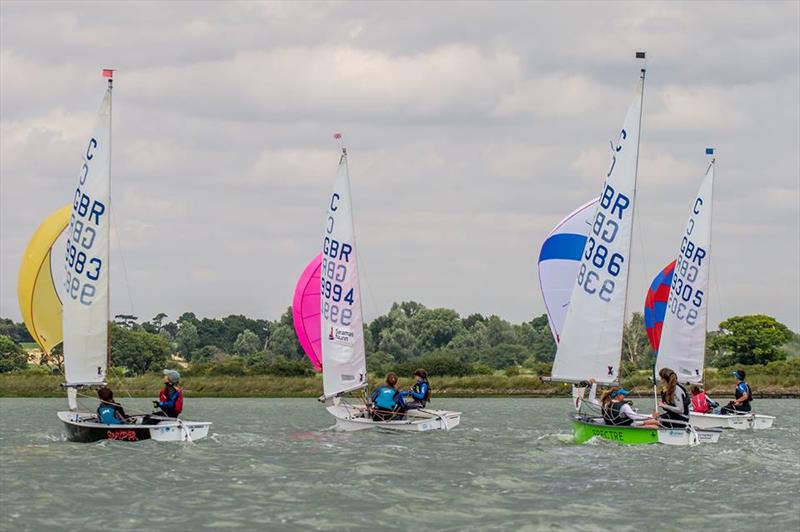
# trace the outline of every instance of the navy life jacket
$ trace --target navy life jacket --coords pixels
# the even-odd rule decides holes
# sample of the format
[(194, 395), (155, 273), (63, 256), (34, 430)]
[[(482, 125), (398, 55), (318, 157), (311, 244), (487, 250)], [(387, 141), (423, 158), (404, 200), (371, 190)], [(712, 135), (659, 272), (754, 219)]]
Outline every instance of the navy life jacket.
[(375, 406), (380, 409), (392, 411), (399, 407), (397, 399), (398, 391), (388, 386), (381, 386), (376, 390), (374, 402)]
[(97, 409), (98, 418), (100, 423), (109, 424), (122, 424), (122, 422), (116, 415), (116, 410), (114, 406), (106, 403), (102, 403)]
[[(750, 387), (746, 382), (742, 381), (745, 386), (747, 391), (748, 399), (741, 404), (745, 407), (749, 406), (752, 400), (752, 391)], [(735, 398), (737, 400), (743, 396), (743, 394), (740, 390), (738, 384), (735, 391)]]
[(631, 425), (634, 421), (621, 412), (623, 405), (628, 404), (632, 404), (628, 401), (618, 402), (610, 401), (602, 410), (603, 418), (606, 423), (610, 425), (620, 426)]

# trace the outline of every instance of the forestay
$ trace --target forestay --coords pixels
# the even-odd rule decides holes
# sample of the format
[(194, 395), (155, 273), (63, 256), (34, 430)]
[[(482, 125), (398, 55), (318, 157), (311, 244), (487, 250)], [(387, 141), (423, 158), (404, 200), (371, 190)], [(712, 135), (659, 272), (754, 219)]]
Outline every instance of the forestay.
[(325, 224), (320, 285), (322, 356), (324, 396), (329, 397), (362, 387), (366, 382), (366, 368), (356, 246), (352, 213), (350, 186), (346, 154), (343, 150), (333, 191), (328, 202), (328, 212)]
[(551, 231), (541, 247), (538, 260), (538, 268), (540, 287), (548, 316), (548, 320), (555, 342), (559, 342), (571, 295), (580, 267), (582, 254), (595, 217), (598, 199), (586, 203), (567, 216)]
[(553, 380), (571, 382), (594, 378), (600, 383), (616, 382), (618, 375), (625, 315), (632, 228), (634, 213), (644, 75), (643, 71), (637, 84), (634, 99), (628, 110), (623, 126), (616, 140), (611, 142), (612, 158), (602, 190), (590, 233), (584, 248), (579, 269), (572, 293), (552, 373)]
[(109, 257), (110, 197), (111, 88), (109, 87), (101, 103), (94, 129), (82, 152), (82, 162), (78, 176), (77, 185), (72, 194), (72, 212), (67, 230), (63, 306), (64, 363), (66, 380), (69, 384), (100, 383), (105, 381), (108, 349)]
[(707, 318), (713, 200), (714, 161), (711, 162), (692, 206), (676, 260), (657, 356), (657, 370), (666, 367), (673, 369), (681, 382), (701, 382), (703, 375)]

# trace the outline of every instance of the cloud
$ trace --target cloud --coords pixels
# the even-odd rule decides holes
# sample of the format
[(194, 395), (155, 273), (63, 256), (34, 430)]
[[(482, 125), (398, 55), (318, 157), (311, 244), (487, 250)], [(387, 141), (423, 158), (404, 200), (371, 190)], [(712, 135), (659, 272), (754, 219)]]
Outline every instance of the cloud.
[(543, 312), (534, 262), (541, 240), (562, 217), (598, 193), (609, 161), (608, 141), (619, 129), (641, 65), (631, 57), (637, 48), (649, 51), (629, 309), (638, 309), (653, 272), (669, 261), (707, 162), (702, 149), (709, 144), (718, 149), (713, 262), (720, 292), (711, 298), (711, 321), (760, 309), (799, 329), (800, 145), (800, 7), (797, 3), (731, 4), (597, 2), (545, 3), (427, 3), (424, 18), (404, 3), (2, 3), (0, 18), (0, 315), (18, 317), (15, 288), (19, 258), (30, 234), (45, 215), (68, 201), (81, 151), (104, 87), (99, 69), (115, 67), (113, 195), (116, 230), (112, 267), (112, 311), (153, 315), (162, 310), (174, 317), (189, 309), (206, 316), (239, 313), (275, 318), (290, 304), (296, 278), (318, 249), (326, 198), (336, 171), (340, 148), (330, 134), (342, 130), (348, 150), (368, 318), (385, 311), (392, 301), (406, 299), (522, 320)]

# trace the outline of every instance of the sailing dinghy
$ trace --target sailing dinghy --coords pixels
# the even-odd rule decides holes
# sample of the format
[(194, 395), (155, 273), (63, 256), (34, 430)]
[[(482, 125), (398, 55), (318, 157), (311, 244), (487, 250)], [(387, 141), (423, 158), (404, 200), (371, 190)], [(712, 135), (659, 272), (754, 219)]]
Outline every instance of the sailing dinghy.
[[(367, 401), (367, 376), (357, 252), (352, 213), (350, 183), (346, 151), (343, 147), (333, 191), (328, 202), (321, 258), (315, 258), (305, 270), (298, 283), (294, 302), (303, 306), (294, 313), (296, 331), (307, 354), (314, 364), (317, 356), (315, 344), (321, 347), (321, 366), (323, 377), (323, 395), (320, 400), (336, 421), (336, 428), (345, 431), (357, 431), (376, 428), (408, 432), (425, 432), (435, 430), (450, 430), (460, 423), (461, 412), (427, 409), (411, 409), (393, 419), (382, 421), (373, 420)], [(358, 404), (351, 403), (346, 394), (363, 390), (363, 395)], [(306, 288), (313, 280), (318, 280), (317, 295), (309, 292)], [(319, 302), (318, 313), (308, 309), (305, 302)], [(315, 327), (319, 335), (319, 344), (316, 344), (317, 336)]]
[[(693, 201), (676, 260), (663, 272), (668, 272), (661, 284), (669, 285), (669, 295), (665, 305), (653, 306), (654, 321), (663, 320), (661, 327), (654, 327), (651, 342), (657, 353), (656, 372), (665, 367), (673, 369), (681, 382), (689, 385), (702, 383), (705, 356), (711, 252), (713, 200), (715, 161), (713, 148), (706, 148), (706, 154), (712, 156), (697, 195)], [(762, 429), (771, 428), (776, 417), (751, 412), (728, 415), (708, 413), (698, 413), (691, 411), (690, 424), (697, 428)]]
[[(618, 382), (626, 308), (629, 263), (635, 202), (645, 69), (642, 68), (634, 96), (617, 139), (611, 143), (612, 157), (603, 187), (589, 224), (583, 224), (585, 239), (578, 258), (567, 252), (563, 253), (569, 260), (562, 260), (561, 268), (572, 271), (573, 284), (562, 325), (553, 322), (550, 303), (547, 310), (558, 346), (550, 381), (572, 383), (576, 410), (570, 417), (576, 442), (582, 443), (596, 437), (626, 444), (662, 443), (672, 445), (690, 445), (705, 441), (718, 441), (719, 431), (698, 431), (689, 426), (680, 429), (606, 425), (600, 412), (590, 410), (591, 404), (582, 400), (587, 380), (593, 378), (597, 383), (609, 385)], [(541, 279), (543, 296), (553, 298), (544, 284), (545, 279)], [(575, 224), (576, 233), (579, 237), (581, 224)], [(641, 53), (636, 56), (643, 59), (645, 54)], [(573, 246), (580, 240), (572, 239)], [(545, 255), (543, 246), (540, 258)]]
[(210, 422), (191, 422), (173, 418), (151, 418), (146, 425), (144, 415), (131, 416), (127, 424), (101, 424), (96, 413), (78, 411), (78, 391), (105, 386), (109, 356), (108, 330), (109, 312), (110, 180), (111, 147), (112, 70), (104, 70), (102, 75), (108, 79), (108, 86), (100, 106), (93, 132), (83, 151), (77, 186), (72, 194), (73, 202), (49, 216), (35, 232), (25, 251), (19, 275), (18, 296), (22, 316), (27, 328), (46, 355), (57, 345), (63, 344), (64, 371), (69, 410), (58, 412), (58, 418), (64, 423), (69, 441), (90, 442), (106, 439), (132, 441), (151, 439), (162, 441), (190, 441), (204, 438), (208, 433)]

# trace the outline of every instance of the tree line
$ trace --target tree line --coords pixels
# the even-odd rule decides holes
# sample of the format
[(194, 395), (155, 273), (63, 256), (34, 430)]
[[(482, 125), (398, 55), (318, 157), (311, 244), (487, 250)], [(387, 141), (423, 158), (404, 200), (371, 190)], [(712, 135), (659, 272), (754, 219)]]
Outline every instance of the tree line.
[[(516, 325), (495, 315), (487, 316), (476, 313), (462, 317), (453, 309), (427, 307), (417, 301), (394, 303), (388, 312), (363, 326), (369, 372), (379, 374), (392, 371), (410, 374), (417, 367), (425, 367), (432, 375), (455, 375), (490, 374), (501, 370), (510, 375), (526, 372), (548, 375), (556, 350), (545, 314)], [(227, 375), (270, 374), (287, 376), (312, 374), (312, 370), (295, 335), (291, 307), (277, 320), (252, 319), (242, 315), (233, 315), (222, 318), (199, 318), (189, 311), (172, 320), (163, 312), (144, 322), (134, 315), (117, 315), (110, 325), (112, 370), (122, 374), (138, 375), (178, 364), (189, 375)], [(800, 337), (769, 315), (734, 316), (720, 324), (719, 330), (708, 333), (706, 365), (718, 367), (765, 364), (800, 354)], [(635, 312), (623, 331), (622, 375), (651, 368), (656, 355), (649, 344), (642, 314)], [(7, 319), (0, 319), (0, 372), (29, 369), (27, 358), (20, 344), (33, 341), (23, 324)], [(61, 365), (59, 350), (42, 359), (39, 371), (48, 371)]]

